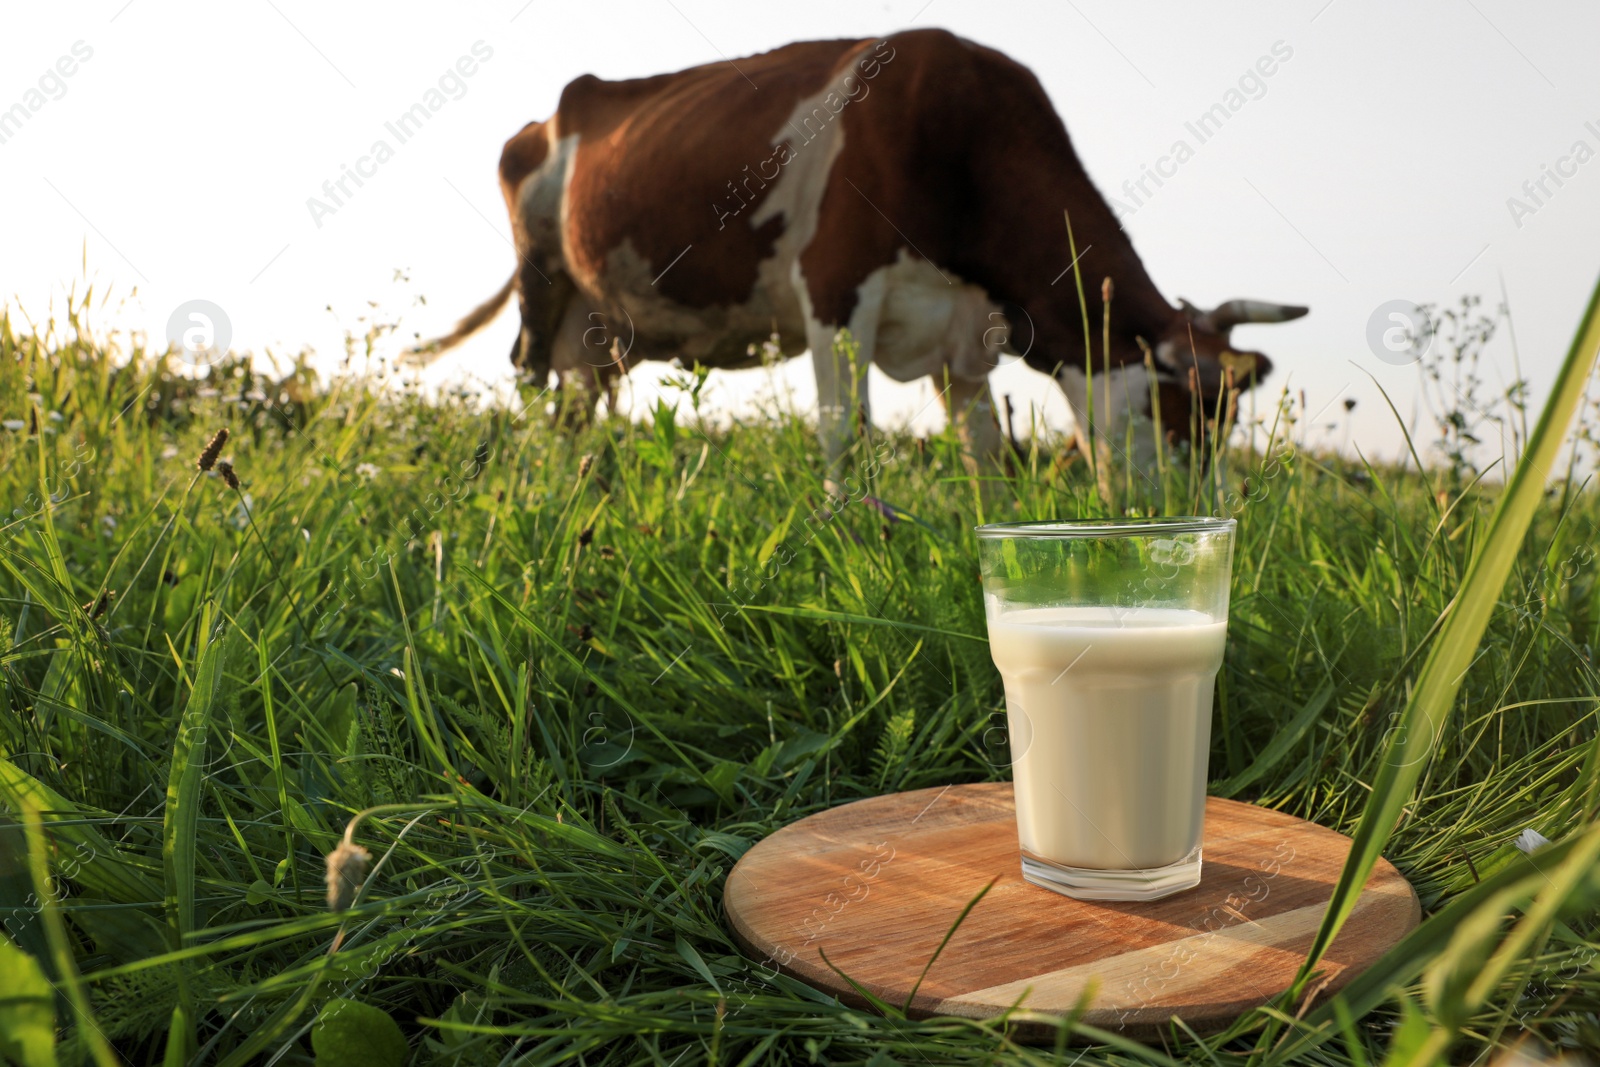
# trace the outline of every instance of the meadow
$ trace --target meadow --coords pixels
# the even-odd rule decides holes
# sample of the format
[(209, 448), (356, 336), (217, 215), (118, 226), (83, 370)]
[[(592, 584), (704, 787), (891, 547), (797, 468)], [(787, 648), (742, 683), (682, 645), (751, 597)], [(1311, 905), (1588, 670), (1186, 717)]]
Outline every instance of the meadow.
[[(1444, 403), (1404, 464), (1375, 464), (1320, 446), (1296, 396), (1260, 391), (1256, 435), (1204, 474), (1173, 459), (1159, 488), (1116, 474), (1109, 505), (1084, 462), (1040, 434), (1005, 472), (974, 477), (954, 436), (877, 432), (854, 453), (843, 499), (826, 500), (813, 427), (784, 408), (730, 427), (711, 417), (692, 371), (646, 421), (607, 418), (578, 431), (551, 424), (541, 399), (484, 410), (477, 397), (399, 387), (375, 374), (268, 374), (237, 358), (196, 379), (165, 355), (88, 330), (85, 304), (37, 331), (0, 319), (0, 501), (0, 915), (0, 1057), (31, 1067), (53, 1063), (652, 1064), (1258, 1064), (1493, 1063), (1510, 1054), (1600, 1049), (1600, 836), (1598, 499), (1582, 473), (1595, 458), (1591, 431), (1546, 476), (1510, 477), (1519, 457), (1553, 458), (1567, 425), (1529, 427), (1521, 395), (1478, 396), (1470, 329), (1423, 373)], [(1008, 778), (1007, 754), (992, 729), (1004, 699), (987, 651), (972, 526), (988, 520), (1098, 516), (1113, 511), (1234, 514), (1239, 523), (1232, 615), (1211, 751), (1212, 789), (1344, 831), (1398, 865), (1422, 898), (1424, 925), (1336, 1000), (1308, 1005), (1310, 984), (1209, 1039), (1175, 1026), (1152, 1046), (1062, 1022), (1054, 1048), (1017, 1045), (1005, 1026), (847, 1006), (741, 956), (720, 913), (726, 872), (758, 839), (805, 814), (886, 791)], [(360, 889), (329, 910), (325, 862), (360, 811), (353, 837), (374, 859)], [(1580, 343), (1569, 361), (1580, 394), (1594, 353)], [(227, 437), (210, 471), (196, 463), (220, 429)], [(1528, 855), (1516, 842), (1530, 828), (1553, 842)]]

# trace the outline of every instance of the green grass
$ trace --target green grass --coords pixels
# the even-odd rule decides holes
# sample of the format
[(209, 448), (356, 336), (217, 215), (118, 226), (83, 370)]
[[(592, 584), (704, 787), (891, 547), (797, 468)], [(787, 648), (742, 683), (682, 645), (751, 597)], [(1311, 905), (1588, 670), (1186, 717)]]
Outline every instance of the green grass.
[[(189, 383), (146, 354), (83, 339), (78, 313), (42, 341), (0, 322), (0, 399), (22, 428), (0, 432), (0, 669), (0, 915), (0, 1055), (43, 1064), (40, 1014), (54, 1009), (61, 1062), (329, 1062), (348, 1037), (393, 1043), (376, 1007), (401, 1025), (414, 1063), (1228, 1063), (1372, 1063), (1418, 1055), (1486, 1063), (1519, 1040), (1554, 1048), (1600, 1047), (1594, 820), (1600, 810), (1598, 502), (1575, 475), (1542, 493), (1486, 616), (1487, 633), (1437, 717), (1408, 711), (1444, 616), (1488, 537), (1504, 473), (1478, 481), (1358, 463), (1298, 446), (1297, 408), (1282, 407), (1270, 448), (1232, 454), (1221, 485), (1176, 465), (1164, 494), (1135, 489), (1118, 505), (1232, 511), (1240, 521), (1228, 658), (1219, 686), (1211, 768), (1216, 789), (1354, 834), (1405, 725), (1439, 724), (1382, 852), (1413, 881), (1429, 919), (1407, 945), (1334, 1004), (1291, 1022), (1298, 1004), (1257, 1013), (1203, 1045), (1175, 1029), (1161, 1049), (1100, 1045), (1058, 1053), (1010, 1044), (1001, 1025), (903, 1019), (841, 1005), (740, 957), (721, 920), (721, 886), (735, 859), (764, 835), (810, 812), (881, 792), (1007, 777), (984, 738), (1003, 697), (985, 645), (972, 526), (980, 521), (1104, 514), (1086, 467), (1041, 450), (984, 484), (967, 474), (955, 438), (879, 435), (852, 456), (853, 473), (915, 517), (892, 524), (860, 501), (827, 512), (812, 429), (782, 412), (727, 431), (703, 424), (687, 391), (673, 418), (560, 431), (544, 418), (342, 378), (319, 390), (256, 379), (232, 363)], [(349, 912), (328, 912), (323, 862), (356, 812), (382, 804), (356, 831), (377, 869)], [(195, 472), (195, 456), (221, 426), (243, 488)], [(1529, 826), (1558, 842), (1533, 865), (1511, 843)]]

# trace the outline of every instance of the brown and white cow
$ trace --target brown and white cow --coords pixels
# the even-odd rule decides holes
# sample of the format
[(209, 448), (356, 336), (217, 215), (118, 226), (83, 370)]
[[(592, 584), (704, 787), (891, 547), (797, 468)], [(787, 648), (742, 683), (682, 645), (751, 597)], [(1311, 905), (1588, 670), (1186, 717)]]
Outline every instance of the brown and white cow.
[[(833, 472), (852, 441), (856, 409), (870, 418), (865, 375), (871, 363), (899, 382), (933, 376), (973, 455), (995, 455), (1002, 445), (986, 378), (1006, 350), (1057, 380), (1082, 426), (1088, 405), (1084, 316), (1093, 325), (1095, 422), (1114, 447), (1122, 444), (1129, 419), (1148, 420), (1153, 405), (1141, 340), (1152, 347), (1163, 426), (1187, 439), (1193, 409), (1213, 410), (1230, 367), (1242, 386), (1263, 379), (1271, 367), (1264, 355), (1231, 348), (1228, 331), (1238, 323), (1286, 321), (1307, 309), (1234, 299), (1208, 312), (1164, 299), (1075, 154), (1067, 132), (1033, 73), (1002, 54), (942, 31), (921, 29), (877, 40), (803, 42), (740, 60), (618, 83), (583, 75), (566, 86), (552, 118), (529, 124), (505, 145), (499, 171), (520, 263), (504, 288), (425, 352), (441, 352), (484, 325), (516, 293), (523, 323), (511, 357), (524, 376), (543, 387), (553, 369), (564, 382), (609, 390), (634, 361), (676, 359), (718, 368), (748, 366), (759, 344), (774, 335), (784, 355), (814, 352), (822, 441)], [(1113, 278), (1109, 381), (1103, 373), (1101, 284)], [(1080, 309), (1062, 212), (1069, 215), (1087, 293)], [(847, 328), (860, 349), (854, 365), (832, 343)], [(1141, 468), (1154, 456), (1152, 434), (1134, 433)]]

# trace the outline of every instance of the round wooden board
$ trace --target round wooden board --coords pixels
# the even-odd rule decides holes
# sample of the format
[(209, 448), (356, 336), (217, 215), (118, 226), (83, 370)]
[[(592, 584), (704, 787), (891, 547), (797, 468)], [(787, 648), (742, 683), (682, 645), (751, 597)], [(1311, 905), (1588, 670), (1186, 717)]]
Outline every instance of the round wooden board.
[[(1022, 880), (1011, 783), (984, 783), (933, 788), (866, 799), (809, 816), (770, 835), (745, 854), (727, 878), (724, 903), (736, 939), (751, 956), (857, 1006), (865, 1002), (820, 956), (873, 995), (901, 1006), (962, 909), (993, 878), (995, 885), (962, 924), (919, 986), (910, 1013), (990, 1018), (1014, 1007), (1057, 1015), (1070, 1013), (1092, 980), (1098, 988), (1082, 1021), (1133, 1037), (1150, 1037), (1176, 1016), (1200, 1033), (1216, 1032), (1288, 987), (1310, 944), (1351, 843), (1346, 836), (1286, 814), (1216, 797), (1207, 799), (1202, 884), (1157, 902), (1079, 902)], [(1351, 916), (1323, 961), (1323, 997), (1334, 993), (1418, 924), (1421, 909), (1412, 887), (1390, 863), (1380, 859)], [(1054, 1038), (1050, 1026), (1021, 1020), (1016, 1029), (1022, 1040)]]

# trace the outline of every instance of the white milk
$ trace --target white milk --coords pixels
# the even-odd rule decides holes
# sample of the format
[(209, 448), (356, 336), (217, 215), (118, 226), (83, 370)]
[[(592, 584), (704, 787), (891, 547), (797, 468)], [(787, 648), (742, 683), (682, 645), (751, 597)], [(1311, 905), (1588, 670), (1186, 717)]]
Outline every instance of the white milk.
[(1072, 867), (1118, 870), (1164, 866), (1184, 859), (1199, 845), (1204, 806), (1214, 679), (1223, 659), (1226, 623), (1201, 612), (1178, 609), (1040, 608), (1005, 612), (989, 622), (991, 652), (1005, 684), (1021, 849), (1047, 861)]

